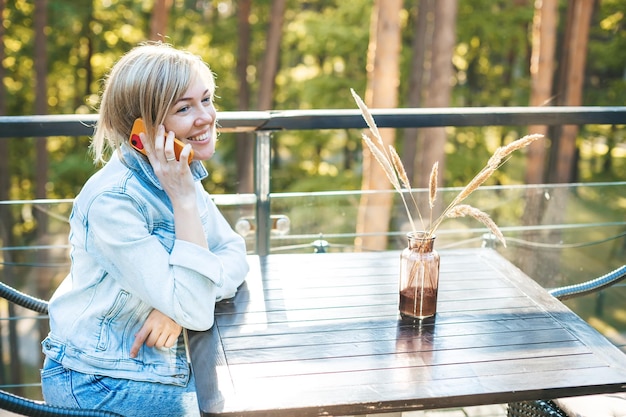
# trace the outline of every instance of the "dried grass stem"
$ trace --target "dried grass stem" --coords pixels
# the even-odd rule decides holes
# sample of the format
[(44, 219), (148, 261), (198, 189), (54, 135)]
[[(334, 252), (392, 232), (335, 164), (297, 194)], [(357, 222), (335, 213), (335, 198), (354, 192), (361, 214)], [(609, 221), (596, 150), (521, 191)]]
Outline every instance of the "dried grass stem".
[(505, 248), (506, 246), (506, 241), (500, 229), (490, 217), (487, 213), (483, 212), (480, 210), (469, 205), (463, 204), (454, 207), (447, 213), (447, 217), (451, 218), (455, 218), (468, 216), (472, 217), (485, 225), (498, 239), (502, 243)]
[(356, 93), (351, 89), (352, 94), (372, 134), (376, 139), (377, 144), (366, 134), (362, 135), (364, 141), (383, 170), (392, 185), (401, 197), (410, 222), (413, 232), (417, 232), (409, 206), (402, 190), (402, 186), (406, 187), (414, 207), (420, 219), (426, 238), (432, 237), (437, 229), (445, 218), (470, 216), (482, 223), (506, 246), (504, 236), (493, 220), (485, 213), (471, 206), (459, 204), (478, 188), (504, 163), (511, 153), (523, 148), (544, 136), (540, 134), (531, 134), (525, 136), (497, 149), (482, 169), (460, 192), (433, 223), (432, 215), (437, 193), (438, 161), (433, 166), (430, 174), (429, 185), (429, 199), (430, 215), (428, 228), (425, 226), (416, 200), (413, 194), (409, 179), (400, 157), (394, 147), (390, 145), (386, 148), (375, 122), (366, 105)]

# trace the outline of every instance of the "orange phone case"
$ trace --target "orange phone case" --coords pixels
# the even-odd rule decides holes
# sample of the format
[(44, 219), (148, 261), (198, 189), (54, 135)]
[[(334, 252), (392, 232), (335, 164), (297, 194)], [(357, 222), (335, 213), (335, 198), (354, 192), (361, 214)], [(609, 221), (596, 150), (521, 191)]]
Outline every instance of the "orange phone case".
[[(142, 142), (139, 135), (141, 132), (145, 132), (145, 126), (142, 119), (138, 117), (135, 121), (132, 128), (129, 141), (132, 147), (141, 153), (147, 155)], [(180, 158), (180, 153), (185, 145), (183, 142), (176, 138), (174, 138), (174, 150), (176, 159), (179, 160)], [(190, 165), (193, 159), (194, 152), (192, 148), (188, 158), (188, 162)]]

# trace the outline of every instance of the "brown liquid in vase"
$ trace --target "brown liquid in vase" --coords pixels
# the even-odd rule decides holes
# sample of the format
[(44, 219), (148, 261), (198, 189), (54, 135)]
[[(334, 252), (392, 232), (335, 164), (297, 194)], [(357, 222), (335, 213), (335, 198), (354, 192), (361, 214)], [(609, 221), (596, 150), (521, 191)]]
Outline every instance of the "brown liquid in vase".
[[(403, 317), (414, 318), (426, 318), (434, 315), (436, 311), (437, 293), (432, 289), (428, 288), (423, 291), (423, 304), (420, 315), (419, 300), (415, 301), (415, 295), (420, 296), (420, 291), (416, 293), (415, 288), (406, 288), (400, 292), (399, 310)], [(414, 311), (414, 307), (416, 307), (416, 311)]]

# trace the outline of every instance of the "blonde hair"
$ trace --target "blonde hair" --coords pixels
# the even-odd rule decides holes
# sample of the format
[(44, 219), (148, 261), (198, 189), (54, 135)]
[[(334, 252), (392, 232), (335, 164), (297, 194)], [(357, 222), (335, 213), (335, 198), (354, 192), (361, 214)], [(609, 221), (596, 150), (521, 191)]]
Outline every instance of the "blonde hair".
[[(186, 92), (196, 76), (207, 76), (211, 83), (211, 89), (215, 88), (214, 77), (209, 67), (200, 57), (189, 52), (177, 49), (168, 44), (159, 42), (151, 42), (139, 45), (128, 52), (114, 65), (105, 81), (99, 109), (99, 117), (91, 144), (91, 149), (95, 163), (106, 163), (109, 154), (118, 149), (127, 141), (135, 119), (142, 117), (146, 126), (147, 136), (153, 138), (156, 132), (156, 127), (163, 123), (171, 106)], [(146, 143), (148, 149), (152, 148), (153, 143)]]

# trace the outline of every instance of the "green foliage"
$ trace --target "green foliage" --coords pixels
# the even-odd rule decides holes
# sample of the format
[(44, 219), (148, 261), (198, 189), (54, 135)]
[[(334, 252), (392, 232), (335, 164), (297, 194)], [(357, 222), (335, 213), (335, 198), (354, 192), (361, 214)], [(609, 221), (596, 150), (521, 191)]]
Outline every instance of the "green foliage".
[(456, 78), (458, 94), (454, 94), (454, 106), (489, 106), (528, 105), (528, 64), (530, 53), (528, 33), (532, 21), (533, 9), (527, 5), (523, 7), (510, 2), (496, 2), (488, 0), (459, 1), (457, 28), (457, 42), (456, 53), (453, 61), (457, 74)]
[(281, 57), (281, 70), (277, 78), (276, 108), (299, 109), (339, 108), (354, 107), (348, 89), (364, 90), (366, 78), (365, 68), (369, 35), (369, 25), (371, 0), (354, 0), (349, 2), (329, 2), (315, 10), (307, 9), (301, 12), (295, 9), (288, 12), (283, 43), (286, 52)]
[[(285, 14), (279, 67), (274, 94), (274, 109), (326, 109), (355, 107), (349, 89), (364, 93), (366, 84), (366, 64), (372, 2), (368, 0), (289, 0)], [(91, 1), (55, 0), (48, 3), (48, 109), (51, 114), (96, 112), (97, 98), (108, 70), (121, 55), (138, 43), (146, 40), (153, 2), (126, 0)], [(532, 1), (524, 3), (486, 0), (462, 0), (458, 8), (452, 106), (524, 106), (528, 104), (529, 82), (530, 31), (533, 15)], [(360, 132), (297, 131), (273, 134), (274, 152), (273, 191), (360, 189)], [(217, 77), (217, 107), (224, 111), (239, 110), (239, 82), (236, 77), (238, 42), (238, 2), (234, 0), (175, 0), (169, 16), (166, 41), (199, 54), (210, 64)], [(623, 73), (626, 60), (625, 0), (600, 0), (594, 15), (591, 29), (584, 101), (585, 105), (623, 105), (626, 89)], [(2, 23), (6, 32), (3, 40), (6, 99), (8, 115), (32, 115), (35, 101), (33, 3), (25, 0), (8, 1)], [(465, 128), (450, 129), (445, 184), (451, 186), (466, 183), (496, 147), (526, 133), (512, 128), (500, 127), (495, 129)], [(88, 137), (78, 138), (49, 139), (50, 197), (72, 197), (95, 169), (87, 155)], [(589, 126), (581, 131), (581, 144), (591, 144), (583, 157), (596, 161), (587, 165), (581, 174), (586, 179), (624, 178), (624, 156), (615, 150), (625, 140), (620, 130), (608, 132)], [(251, 32), (249, 64), (247, 72), (251, 95), (250, 109), (255, 109), (270, 17), (271, 0), (253, 1), (249, 19)], [(16, 198), (32, 198), (34, 194), (34, 142), (26, 137), (10, 141), (10, 170), (14, 187), (10, 195)], [(234, 192), (236, 185), (235, 142), (233, 134), (224, 134), (220, 139), (217, 156), (207, 164), (212, 175), (205, 185), (212, 192)], [(409, 74), (410, 48), (417, 13), (414, 2), (407, 2), (402, 18), (402, 68), (399, 83), (401, 95), (407, 95)], [(522, 182), (523, 160), (521, 156), (501, 169), (492, 181), (505, 184)], [(600, 156), (593, 150), (601, 148), (601, 143), (610, 150)], [(562, 17), (567, 3), (561, 2)]]
[(48, 139), (48, 146), (50, 157), (50, 172), (48, 192), (50, 198), (71, 198), (75, 197), (84, 183), (97, 169), (88, 153), (89, 139), (84, 137), (72, 138), (61, 138), (53, 137)]
[(587, 87), (585, 91), (585, 103), (592, 103), (596, 105), (623, 105), (626, 97), (626, 80), (624, 76), (626, 57), (626, 2), (619, 0), (606, 0), (600, 2), (599, 9), (596, 19), (597, 23), (591, 26), (587, 62)]

